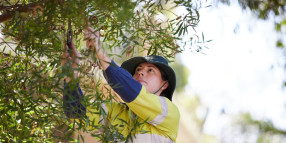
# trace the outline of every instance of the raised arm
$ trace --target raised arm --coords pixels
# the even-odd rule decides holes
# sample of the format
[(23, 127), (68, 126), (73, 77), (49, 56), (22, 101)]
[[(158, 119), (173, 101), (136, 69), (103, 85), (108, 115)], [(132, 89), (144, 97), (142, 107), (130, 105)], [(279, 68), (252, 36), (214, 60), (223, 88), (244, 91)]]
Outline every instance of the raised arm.
[[(65, 72), (69, 73), (67, 77), (65, 78), (64, 89), (63, 102), (65, 114), (70, 118), (79, 118), (86, 114), (86, 108), (82, 103), (84, 100), (83, 94), (79, 85), (79, 83), (77, 77), (77, 70), (79, 63), (79, 59), (80, 55), (72, 42), (71, 44), (72, 52), (68, 54), (68, 47), (66, 46), (63, 54), (61, 63)], [(89, 27), (85, 30), (86, 46), (91, 49), (91, 52), (95, 54), (95, 55), (100, 61), (102, 69), (105, 70), (107, 69), (111, 62), (111, 59), (106, 55), (101, 46), (100, 41), (100, 34), (93, 29)], [(69, 69), (68, 66), (72, 66)], [(67, 71), (70, 70), (72, 71)]]
[(157, 96), (149, 91), (137, 81), (133, 77), (129, 72), (122, 68), (116, 65), (104, 52), (99, 42), (99, 33), (94, 31), (91, 27), (86, 30), (87, 47), (90, 47), (95, 52), (95, 56), (100, 60), (103, 69), (106, 74), (107, 79), (108, 83), (112, 86), (113, 90), (125, 101), (127, 106), (139, 117), (144, 120), (147, 119), (148, 123), (153, 125), (159, 130), (163, 131), (173, 140), (175, 140), (177, 133), (180, 115), (178, 110), (176, 106), (169, 100), (165, 97), (161, 96)]
[(66, 78), (65, 79), (64, 84), (63, 103), (64, 107), (64, 111), (67, 117), (72, 118), (79, 118), (86, 114), (86, 109), (83, 105), (82, 102), (84, 98), (80, 87), (77, 78), (77, 70), (76, 70), (78, 67), (80, 54), (78, 52), (73, 43), (71, 43), (72, 52), (70, 54), (68, 51), (68, 47), (66, 46), (63, 53), (61, 62), (63, 70), (63, 71), (68, 73)]
[[(100, 43), (100, 33), (89, 26), (85, 31), (86, 45), (93, 52), (97, 59), (99, 59), (101, 64), (102, 68), (106, 74), (108, 83), (112, 86), (113, 90), (126, 102), (130, 102), (136, 98), (139, 93), (141, 89), (142, 85), (133, 78), (131, 74), (130, 74), (124, 69), (120, 68), (117, 64), (112, 61), (104, 51)], [(119, 87), (115, 87), (112, 85), (117, 85), (115, 84), (119, 84)], [(112, 66), (109, 65), (111, 64)]]
[(91, 52), (95, 54), (96, 58), (99, 59), (101, 65), (103, 70), (106, 70), (110, 64), (111, 62), (111, 60), (105, 52), (103, 51), (102, 46), (100, 42), (100, 35), (99, 31), (95, 31), (93, 28), (89, 27), (87, 27), (85, 31), (85, 35), (86, 43), (87, 48), (90, 48)]

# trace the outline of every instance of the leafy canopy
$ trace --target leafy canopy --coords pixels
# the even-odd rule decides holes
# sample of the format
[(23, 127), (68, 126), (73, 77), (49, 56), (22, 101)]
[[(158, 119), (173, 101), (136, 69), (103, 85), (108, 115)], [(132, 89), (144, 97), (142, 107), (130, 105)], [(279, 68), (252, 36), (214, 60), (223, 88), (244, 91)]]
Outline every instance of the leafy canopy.
[[(193, 29), (198, 25), (199, 19), (199, 14), (197, 10), (199, 4), (194, 3), (190, 0), (161, 1), (143, 0), (138, 1), (130, 0), (11, 0), (2, 0), (0, 3), (0, 27), (1, 31), (0, 44), (0, 95), (0, 117), (2, 120), (0, 124), (0, 142), (24, 142), (28, 141), (39, 142), (52, 142), (57, 141), (72, 140), (74, 131), (79, 130), (88, 131), (86, 124), (93, 121), (82, 120), (78, 123), (72, 122), (64, 115), (62, 102), (63, 86), (63, 78), (70, 75), (70, 71), (77, 70), (81, 75), (79, 80), (84, 80), (82, 87), (85, 92), (85, 105), (91, 105), (96, 106), (101, 110), (98, 103), (109, 102), (114, 99), (113, 93), (109, 91), (103, 94), (101, 85), (94, 74), (96, 74), (98, 70), (91, 61), (87, 50), (83, 46), (83, 35), (85, 28), (89, 25), (97, 30), (101, 30), (103, 45), (105, 50), (113, 57), (132, 56), (144, 52), (150, 55), (161, 55), (166, 57), (167, 59), (172, 60), (175, 54), (180, 52), (185, 48), (178, 45), (182, 40), (182, 36), (186, 35), (189, 29)], [(73, 41), (81, 51), (83, 61), (78, 69), (63, 69), (60, 63), (61, 57), (65, 44), (68, 24), (70, 20), (73, 38)], [(105, 142), (117, 140), (125, 140), (126, 138), (118, 134), (115, 126), (109, 125), (102, 134), (96, 135), (101, 141)], [(183, 8), (189, 12), (184, 15), (178, 15), (173, 12), (177, 8)], [(138, 131), (137, 127), (142, 123), (135, 122), (130, 131), (130, 137), (133, 131)], [(188, 42), (192, 43), (193, 38), (189, 38), (190, 40), (181, 45), (189, 46)], [(80, 134), (75, 140), (84, 140)], [(94, 100), (98, 102), (88, 102)], [(103, 111), (98, 114), (104, 114)]]

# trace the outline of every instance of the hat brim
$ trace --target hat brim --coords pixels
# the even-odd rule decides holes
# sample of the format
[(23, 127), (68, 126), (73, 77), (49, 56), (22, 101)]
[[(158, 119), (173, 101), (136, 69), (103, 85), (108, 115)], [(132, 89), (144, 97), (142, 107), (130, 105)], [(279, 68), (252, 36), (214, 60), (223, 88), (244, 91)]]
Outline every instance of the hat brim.
[(163, 63), (157, 61), (153, 61), (145, 58), (146, 57), (134, 57), (122, 63), (121, 67), (125, 69), (133, 76), (135, 72), (136, 67), (140, 64), (146, 62), (151, 63), (155, 65), (159, 68), (164, 72), (165, 72), (169, 85), (167, 89), (165, 89), (164, 93), (165, 93), (167, 98), (171, 101), (172, 101), (172, 96), (174, 92), (176, 84), (176, 78), (174, 70), (169, 66)]

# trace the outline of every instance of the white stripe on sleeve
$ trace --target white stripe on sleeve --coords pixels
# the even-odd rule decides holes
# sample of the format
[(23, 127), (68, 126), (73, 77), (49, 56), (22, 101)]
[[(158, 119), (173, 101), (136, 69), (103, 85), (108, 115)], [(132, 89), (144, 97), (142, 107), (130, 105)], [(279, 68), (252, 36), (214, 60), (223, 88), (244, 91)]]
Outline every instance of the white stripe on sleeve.
[(159, 100), (161, 105), (162, 111), (159, 115), (158, 115), (152, 120), (147, 122), (149, 123), (155, 126), (156, 126), (162, 123), (167, 116), (168, 114), (168, 105), (166, 100), (165, 97), (159, 96)]

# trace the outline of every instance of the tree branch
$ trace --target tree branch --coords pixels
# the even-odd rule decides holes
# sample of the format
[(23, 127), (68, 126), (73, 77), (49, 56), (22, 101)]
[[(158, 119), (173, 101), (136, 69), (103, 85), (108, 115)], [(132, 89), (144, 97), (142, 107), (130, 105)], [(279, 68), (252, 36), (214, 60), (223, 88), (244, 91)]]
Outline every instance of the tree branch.
[(0, 23), (1, 23), (12, 18), (17, 11), (20, 12), (28, 12), (34, 10), (32, 9), (38, 5), (39, 4), (31, 3), (27, 5), (25, 5), (23, 6), (11, 11), (5, 13), (1, 15), (0, 16)]
[(16, 4), (14, 5), (8, 6), (0, 5), (0, 11), (9, 9), (14, 8), (16, 8), (22, 6), (21, 4)]

